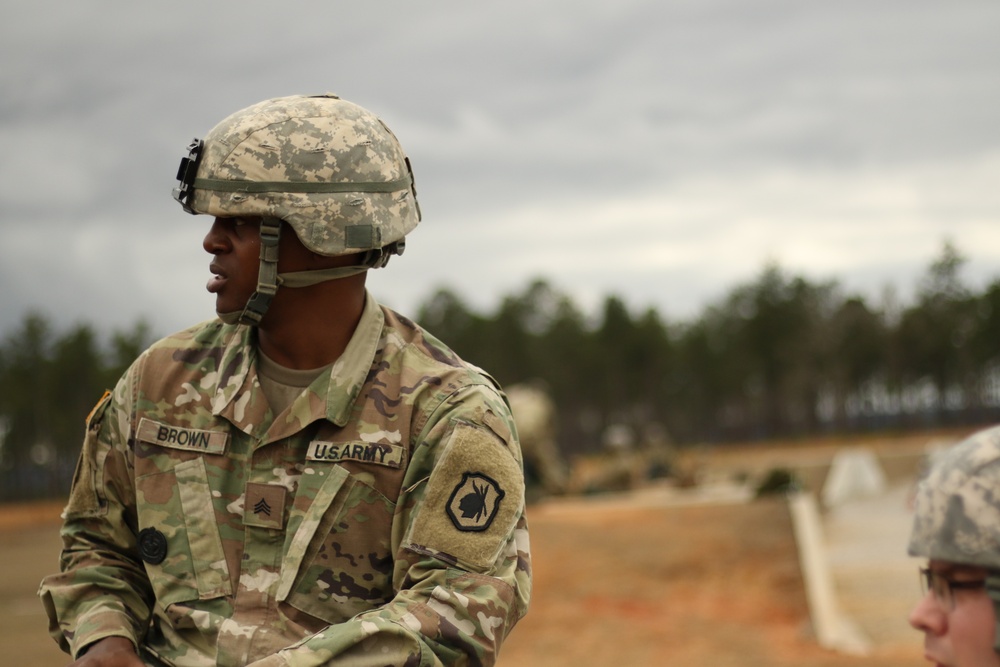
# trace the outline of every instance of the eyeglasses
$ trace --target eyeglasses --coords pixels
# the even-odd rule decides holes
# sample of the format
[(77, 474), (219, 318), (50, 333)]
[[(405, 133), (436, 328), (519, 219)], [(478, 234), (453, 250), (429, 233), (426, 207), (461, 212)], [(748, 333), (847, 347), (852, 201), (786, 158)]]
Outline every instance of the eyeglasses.
[(953, 610), (955, 605), (954, 594), (955, 590), (972, 590), (984, 588), (986, 584), (986, 578), (966, 581), (958, 581), (951, 579), (940, 573), (927, 568), (919, 568), (922, 594), (926, 595), (929, 591), (933, 592), (934, 596), (943, 607), (949, 610)]

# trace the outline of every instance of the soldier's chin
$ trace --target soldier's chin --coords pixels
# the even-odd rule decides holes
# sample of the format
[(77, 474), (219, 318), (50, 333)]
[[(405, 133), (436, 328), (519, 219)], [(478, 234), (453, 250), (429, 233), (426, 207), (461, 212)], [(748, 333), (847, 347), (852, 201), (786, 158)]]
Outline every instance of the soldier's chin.
[(225, 312), (221, 312), (217, 310), (216, 312), (217, 316), (223, 323), (233, 325), (238, 324), (243, 311), (241, 310)]

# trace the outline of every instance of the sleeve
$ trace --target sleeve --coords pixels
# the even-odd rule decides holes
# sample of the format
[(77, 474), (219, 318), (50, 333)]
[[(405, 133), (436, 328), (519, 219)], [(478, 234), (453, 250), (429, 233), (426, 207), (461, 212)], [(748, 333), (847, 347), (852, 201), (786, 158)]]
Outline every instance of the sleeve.
[(504, 639), (527, 610), (531, 587), (530, 556), (525, 509), (522, 461), (511, 414), (502, 395), (489, 386), (475, 386), (456, 393), (427, 421), (407, 469), (407, 485), (397, 504), (393, 541), (398, 544), (394, 575), (395, 597), (386, 605), (357, 615), (348, 622), (330, 626), (263, 660), (253, 663), (251, 667), (318, 667), (324, 665), (380, 666), (493, 665)]
[(110, 636), (126, 637), (138, 646), (143, 639), (150, 617), (153, 595), (143, 567), (137, 556), (135, 498), (130, 451), (128, 447), (130, 383), (128, 374), (118, 384), (113, 394), (107, 392), (88, 417), (85, 438), (67, 505), (64, 511), (61, 533), (63, 547), (60, 558), (60, 573), (43, 578), (38, 592), (49, 619), (49, 632), (63, 650), (76, 657), (91, 643)]

